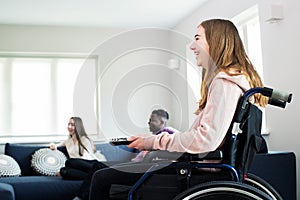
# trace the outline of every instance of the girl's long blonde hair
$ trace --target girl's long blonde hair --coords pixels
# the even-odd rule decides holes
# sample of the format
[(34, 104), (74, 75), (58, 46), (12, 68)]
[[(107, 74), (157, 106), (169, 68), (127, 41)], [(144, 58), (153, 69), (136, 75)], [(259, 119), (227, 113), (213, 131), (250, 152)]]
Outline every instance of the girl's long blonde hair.
[[(195, 113), (198, 114), (205, 106), (207, 101), (208, 91), (210, 85), (212, 81), (216, 74), (222, 71), (226, 73), (231, 76), (244, 75), (249, 82), (251, 88), (254, 87), (264, 87), (261, 79), (248, 57), (246, 53), (241, 39), (235, 26), (231, 21), (222, 19), (210, 19), (202, 22), (199, 26), (202, 26), (205, 30), (206, 39), (209, 46), (209, 56), (210, 54), (209, 64), (206, 71), (203, 68), (201, 91), (201, 98), (198, 109)], [(254, 95), (254, 103), (264, 106), (267, 104), (267, 98), (260, 95)]]

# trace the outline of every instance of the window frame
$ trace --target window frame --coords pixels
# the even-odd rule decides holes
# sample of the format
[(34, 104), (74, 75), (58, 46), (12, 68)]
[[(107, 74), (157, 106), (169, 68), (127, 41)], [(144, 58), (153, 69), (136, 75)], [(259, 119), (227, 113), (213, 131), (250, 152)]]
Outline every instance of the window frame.
[[(97, 55), (93, 55), (77, 53), (34, 53), (12, 52), (0, 52), (0, 59), (7, 59), (8, 65), (12, 67), (12, 60), (15, 58), (23, 58), (44, 59), (48, 59), (52, 60), (50, 71), (49, 75), (51, 80), (55, 79), (54, 83), (50, 82), (51, 85), (49, 91), (51, 96), (52, 95), (58, 92), (57, 88), (53, 88), (53, 84), (57, 84), (58, 81), (55, 76), (54, 71), (58, 68), (52, 66), (53, 62), (63, 59), (78, 59), (83, 60), (83, 64), (86, 59), (94, 59), (95, 63), (95, 76), (96, 86), (97, 86), (99, 70), (99, 58)], [(15, 143), (39, 143), (60, 141), (66, 139), (67, 135), (67, 131), (61, 132), (57, 130), (52, 132), (47, 132), (47, 131), (32, 135), (28, 134), (13, 133), (11, 128), (12, 124), (12, 114), (11, 109), (13, 108), (5, 108), (4, 112), (5, 118), (5, 126), (0, 133), (0, 145), (8, 142)], [(4, 104), (11, 104), (12, 98), (12, 91), (8, 91), (12, 89), (12, 69), (6, 69), (5, 74), (0, 75), (6, 78), (1, 82), (5, 84), (2, 89), (6, 89), (7, 97), (1, 97), (6, 99)], [(100, 91), (99, 87), (95, 87), (95, 114), (97, 118), (97, 122), (100, 122)], [(96, 124), (97, 130), (93, 133), (89, 134), (89, 138), (90, 137), (97, 140), (103, 140), (99, 128), (99, 124)], [(59, 118), (57, 114), (52, 114), (51, 118)], [(52, 97), (49, 104), (56, 104), (54, 103)], [(58, 125), (53, 129), (59, 129)], [(7, 106), (11, 107), (11, 105)], [(57, 99), (56, 97), (53, 98)], [(4, 131), (9, 130), (11, 131)], [(3, 107), (3, 105), (0, 106)]]

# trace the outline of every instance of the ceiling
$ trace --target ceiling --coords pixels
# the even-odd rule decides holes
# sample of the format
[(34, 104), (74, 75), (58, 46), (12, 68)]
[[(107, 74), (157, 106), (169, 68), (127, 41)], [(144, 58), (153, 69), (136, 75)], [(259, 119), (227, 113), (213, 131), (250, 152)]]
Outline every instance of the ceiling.
[(207, 0), (0, 0), (0, 24), (38, 25), (57, 26), (78, 26), (127, 28), (148, 27), (160, 27), (171, 28), (175, 26), (186, 17), (191, 14)]

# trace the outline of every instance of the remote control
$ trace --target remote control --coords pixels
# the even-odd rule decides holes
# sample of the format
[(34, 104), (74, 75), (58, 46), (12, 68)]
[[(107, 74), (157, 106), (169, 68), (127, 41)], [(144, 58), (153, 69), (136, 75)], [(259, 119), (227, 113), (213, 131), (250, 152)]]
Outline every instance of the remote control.
[(128, 141), (127, 138), (114, 138), (110, 139), (109, 143), (116, 146), (119, 145), (128, 145), (132, 142), (130, 141)]

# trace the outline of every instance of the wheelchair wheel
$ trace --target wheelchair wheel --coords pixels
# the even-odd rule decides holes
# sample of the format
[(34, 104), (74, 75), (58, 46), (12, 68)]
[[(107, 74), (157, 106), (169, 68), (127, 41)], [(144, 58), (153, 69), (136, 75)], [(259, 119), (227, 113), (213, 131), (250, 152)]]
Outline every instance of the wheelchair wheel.
[(215, 182), (210, 182), (198, 185), (195, 186), (187, 190), (176, 196), (173, 200), (199, 200), (197, 199), (206, 200), (221, 200), (219, 199), (226, 200), (271, 200), (272, 198), (268, 195), (261, 191), (251, 186), (246, 184), (229, 181), (213, 181)]
[(261, 178), (253, 174), (249, 174), (251, 173), (247, 174), (247, 178), (244, 181), (244, 183), (252, 186), (266, 193), (274, 200), (283, 200), (283, 199), (280, 195), (271, 185)]

